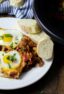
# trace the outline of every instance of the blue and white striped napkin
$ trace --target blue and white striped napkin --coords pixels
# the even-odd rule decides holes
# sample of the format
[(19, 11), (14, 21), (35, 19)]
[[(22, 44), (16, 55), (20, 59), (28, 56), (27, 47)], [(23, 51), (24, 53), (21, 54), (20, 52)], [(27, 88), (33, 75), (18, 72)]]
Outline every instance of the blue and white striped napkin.
[(32, 18), (33, 16), (33, 12), (32, 8), (33, 0), (25, 0), (25, 1), (24, 5), (18, 8), (19, 7), (16, 7), (10, 6), (10, 1), (8, 0), (4, 0), (4, 2), (0, 3), (0, 14), (4, 13), (8, 13), (10, 15), (15, 15), (15, 17), (20, 18)]

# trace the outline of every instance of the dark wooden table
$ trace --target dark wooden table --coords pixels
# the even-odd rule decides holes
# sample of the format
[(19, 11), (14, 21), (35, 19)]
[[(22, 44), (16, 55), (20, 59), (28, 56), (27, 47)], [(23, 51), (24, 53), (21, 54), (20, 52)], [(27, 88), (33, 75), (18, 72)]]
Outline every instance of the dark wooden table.
[(54, 60), (51, 68), (45, 76), (40, 80), (34, 84), (25, 88), (17, 90), (7, 91), (0, 90), (0, 94), (64, 94), (64, 47), (60, 46), (59, 44), (55, 43), (54, 52)]

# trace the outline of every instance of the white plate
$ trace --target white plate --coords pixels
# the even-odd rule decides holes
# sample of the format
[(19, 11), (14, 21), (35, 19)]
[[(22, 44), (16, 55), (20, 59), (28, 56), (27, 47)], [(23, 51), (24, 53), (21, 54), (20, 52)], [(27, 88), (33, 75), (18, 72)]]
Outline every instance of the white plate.
[[(17, 79), (12, 79), (4, 78), (0, 77), (0, 89), (6, 90), (10, 89), (14, 89), (21, 88), (25, 87), (34, 83), (40, 79), (47, 73), (51, 66), (53, 61), (53, 59), (49, 61), (45, 61), (44, 59), (44, 64), (45, 62), (44, 66), (40, 67), (37, 67), (33, 68), (25, 73), (22, 74), (24, 75), (21, 75), (20, 79), (16, 80)], [(19, 19), (11, 18), (0, 18), (0, 29), (1, 27), (4, 28), (2, 27), (10, 29), (11, 27), (11, 29), (15, 29), (18, 30), (17, 24), (16, 21), (17, 20)]]

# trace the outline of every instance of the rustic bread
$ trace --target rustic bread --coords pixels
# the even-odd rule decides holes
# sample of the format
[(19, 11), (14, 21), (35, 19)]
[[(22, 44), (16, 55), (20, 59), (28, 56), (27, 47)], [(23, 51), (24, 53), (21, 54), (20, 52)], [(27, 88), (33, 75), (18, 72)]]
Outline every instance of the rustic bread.
[(24, 4), (24, 0), (10, 0), (10, 5), (12, 6), (19, 7), (23, 5)]
[(36, 20), (32, 19), (20, 19), (22, 20), (18, 20), (18, 23), (21, 29), (27, 33), (29, 33), (36, 34), (41, 32), (41, 29), (37, 23)]
[[(37, 52), (38, 56), (42, 58), (47, 60), (52, 58), (53, 54), (54, 43), (53, 42), (50, 37), (51, 36), (49, 36), (44, 32), (40, 30), (42, 29), (36, 29), (37, 24), (34, 23), (37, 23), (35, 20), (23, 19), (19, 21), (19, 26), (22, 33), (23, 31), (23, 35), (24, 34), (31, 38), (37, 45)], [(22, 27), (25, 26), (25, 29)], [(27, 32), (29, 33), (26, 33)]]
[(39, 42), (37, 46), (37, 50), (38, 56), (44, 59), (48, 60), (52, 58), (53, 54), (53, 47), (54, 45), (52, 40), (48, 38), (47, 39), (43, 39)]

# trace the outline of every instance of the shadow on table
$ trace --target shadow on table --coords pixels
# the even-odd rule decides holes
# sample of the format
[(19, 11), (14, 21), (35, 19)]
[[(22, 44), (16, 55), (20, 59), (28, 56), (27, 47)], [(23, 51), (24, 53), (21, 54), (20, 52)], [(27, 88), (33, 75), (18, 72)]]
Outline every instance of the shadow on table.
[[(54, 63), (53, 63), (51, 68), (47, 74), (48, 75), (46, 75), (40, 80), (36, 83), (32, 85), (22, 89), (14, 90), (10, 91), (6, 91), (0, 90), (0, 93), (3, 94), (13, 94), (11, 93), (15, 94), (46, 94), (39, 91), (44, 90), (44, 88), (48, 85), (50, 84), (48, 83), (52, 83), (53, 80), (56, 79), (57, 75), (58, 77), (59, 72), (63, 65), (63, 58), (64, 58), (63, 54), (64, 52), (62, 47), (57, 44), (55, 44), (55, 50), (54, 48), (55, 52), (54, 51), (55, 54), (54, 59)], [(39, 93), (39, 92), (40, 92), (41, 93)]]

